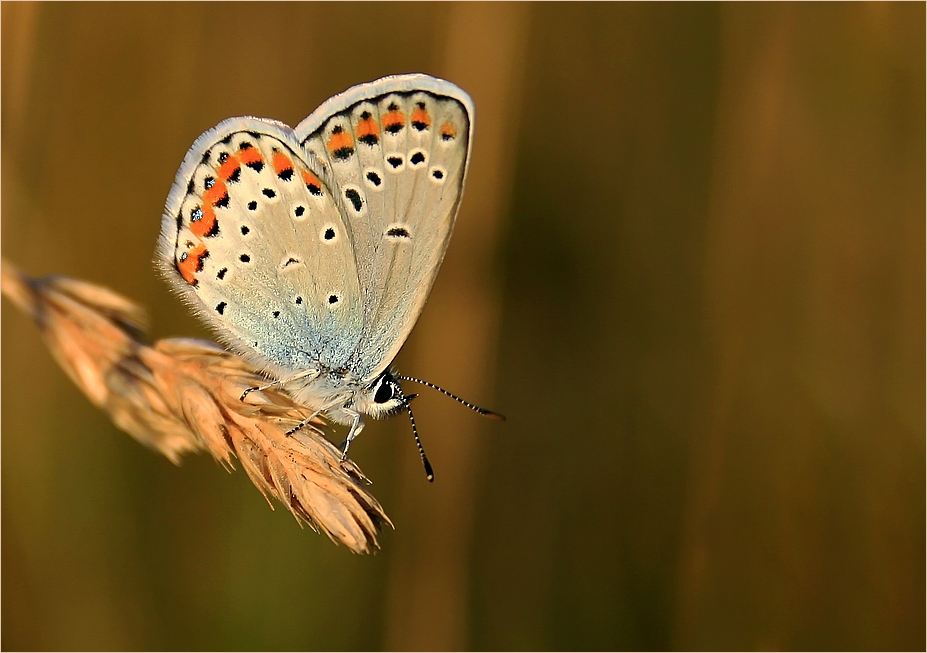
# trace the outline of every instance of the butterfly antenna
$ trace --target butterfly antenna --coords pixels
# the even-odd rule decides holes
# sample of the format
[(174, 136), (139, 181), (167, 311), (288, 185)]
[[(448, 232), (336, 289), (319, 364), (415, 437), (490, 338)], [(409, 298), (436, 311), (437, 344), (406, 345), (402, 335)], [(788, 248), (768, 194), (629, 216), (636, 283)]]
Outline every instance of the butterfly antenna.
[(415, 382), (435, 390), (453, 399), (481, 415), (501, 421), (505, 421), (505, 416), (495, 412), (477, 406), (432, 383), (413, 377), (402, 375), (396, 375), (396, 378), (407, 381)]
[(400, 396), (409, 415), (411, 423), (413, 434), (425, 471), (427, 480), (433, 483), (434, 476), (432, 467), (426, 455), (422, 444), (418, 434), (414, 416), (409, 402), (417, 395), (404, 396), (400, 390)]

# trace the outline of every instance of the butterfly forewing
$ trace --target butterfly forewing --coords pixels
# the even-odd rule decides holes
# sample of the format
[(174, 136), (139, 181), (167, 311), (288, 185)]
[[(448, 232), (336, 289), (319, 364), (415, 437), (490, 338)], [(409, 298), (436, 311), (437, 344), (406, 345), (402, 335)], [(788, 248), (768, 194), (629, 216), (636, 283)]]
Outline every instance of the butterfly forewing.
[(259, 364), (291, 373), (320, 367), (341, 368), (356, 349), (361, 331), (363, 309), (351, 234), (322, 170), (306, 156), (287, 128), (251, 118), (226, 122), (202, 137), (193, 147), (175, 182), (162, 229), (161, 255), (168, 272), (187, 298), (236, 350)]
[(423, 307), (447, 247), (463, 187), (469, 148), (471, 121), (468, 98), (457, 88), (444, 82), (432, 84), (428, 90), (411, 88), (407, 77), (390, 84), (388, 80), (371, 85), (365, 98), (348, 91), (350, 101), (320, 119), (314, 114), (305, 122), (318, 121), (302, 140), (303, 146), (329, 169), (353, 237), (363, 304), (363, 322), (359, 341), (346, 366), (360, 379), (372, 379), (388, 366), (409, 334)]

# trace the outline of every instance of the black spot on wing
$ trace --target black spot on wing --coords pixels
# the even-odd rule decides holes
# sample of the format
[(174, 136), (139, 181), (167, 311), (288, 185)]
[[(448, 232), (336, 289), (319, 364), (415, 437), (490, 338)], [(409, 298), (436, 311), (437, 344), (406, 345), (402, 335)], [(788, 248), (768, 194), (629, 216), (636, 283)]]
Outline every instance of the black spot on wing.
[(346, 146), (338, 149), (333, 152), (333, 156), (337, 159), (343, 161), (349, 159), (354, 152), (354, 149), (350, 147)]
[(408, 230), (402, 227), (394, 227), (389, 229), (386, 233), (387, 236), (397, 238), (411, 238)]
[(351, 202), (355, 211), (360, 212), (362, 208), (363, 203), (360, 195), (357, 190), (349, 188), (350, 189), (346, 189), (344, 193), (346, 198)]

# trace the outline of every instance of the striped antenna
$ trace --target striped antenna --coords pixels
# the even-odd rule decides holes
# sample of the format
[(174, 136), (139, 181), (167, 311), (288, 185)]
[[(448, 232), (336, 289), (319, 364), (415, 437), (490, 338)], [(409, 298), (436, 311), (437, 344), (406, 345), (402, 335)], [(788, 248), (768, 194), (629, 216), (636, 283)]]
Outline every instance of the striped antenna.
[(417, 395), (405, 396), (396, 384), (397, 390), (402, 401), (409, 415), (412, 427), (413, 434), (425, 471), (427, 480), (433, 483), (434, 476), (432, 467), (426, 455), (422, 444), (418, 434), (414, 416), (409, 402)]
[(415, 382), (438, 391), (476, 412), (484, 416), (501, 421), (505, 421), (505, 417), (502, 415), (475, 405), (432, 383), (413, 377), (402, 375), (396, 375), (396, 378), (407, 381)]

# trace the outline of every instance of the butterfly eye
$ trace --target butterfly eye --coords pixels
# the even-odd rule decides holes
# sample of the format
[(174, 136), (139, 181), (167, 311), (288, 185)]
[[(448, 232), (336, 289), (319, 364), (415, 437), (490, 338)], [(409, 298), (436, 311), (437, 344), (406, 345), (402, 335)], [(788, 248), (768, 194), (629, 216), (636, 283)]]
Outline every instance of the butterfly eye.
[(392, 399), (394, 394), (392, 386), (389, 382), (384, 381), (380, 385), (377, 390), (374, 397), (374, 402), (380, 404), (385, 403)]

